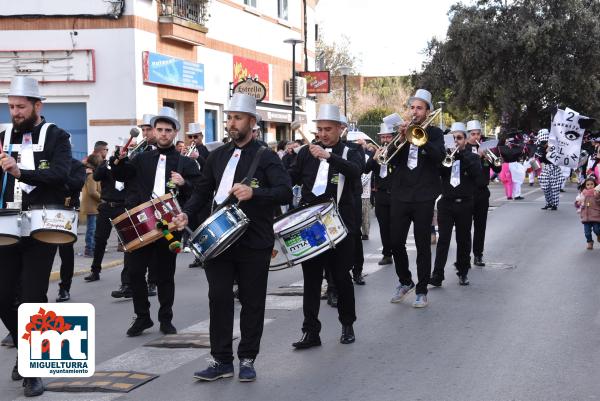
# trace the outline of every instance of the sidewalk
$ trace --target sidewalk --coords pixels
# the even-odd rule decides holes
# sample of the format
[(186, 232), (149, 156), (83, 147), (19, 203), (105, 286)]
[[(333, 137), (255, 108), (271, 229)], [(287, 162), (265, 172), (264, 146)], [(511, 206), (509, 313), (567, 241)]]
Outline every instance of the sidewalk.
[[(83, 256), (85, 245), (85, 238), (86, 224), (80, 224), (78, 228), (78, 239), (74, 246), (75, 253), (74, 276), (85, 274), (89, 272), (93, 258)], [(123, 265), (123, 252), (117, 252), (118, 241), (114, 228), (108, 241), (102, 265), (103, 270)], [(61, 260), (57, 251), (51, 274), (51, 281), (55, 281), (59, 279), (59, 275)]]

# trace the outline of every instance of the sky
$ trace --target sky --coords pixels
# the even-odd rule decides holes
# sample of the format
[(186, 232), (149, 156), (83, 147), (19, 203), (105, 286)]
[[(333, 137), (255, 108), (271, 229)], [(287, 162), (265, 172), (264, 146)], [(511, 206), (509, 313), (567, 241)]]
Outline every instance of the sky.
[[(432, 36), (444, 40), (449, 22), (447, 14), (451, 6), (460, 0), (319, 0), (316, 10), (320, 36), (328, 43), (340, 42), (344, 34), (350, 39), (350, 51), (357, 57), (361, 76), (384, 76), (407, 75), (414, 70), (420, 71), (424, 56), (423, 52)], [(468, 5), (471, 1), (462, 1)]]

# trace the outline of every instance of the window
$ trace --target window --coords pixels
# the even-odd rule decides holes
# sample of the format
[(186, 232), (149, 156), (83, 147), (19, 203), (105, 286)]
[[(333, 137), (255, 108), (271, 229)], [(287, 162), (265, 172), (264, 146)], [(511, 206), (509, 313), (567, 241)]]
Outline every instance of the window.
[(288, 20), (288, 0), (278, 0), (278, 17), (279, 19)]
[(255, 8), (257, 7), (256, 2), (257, 4), (257, 0), (244, 0), (244, 4), (248, 6), (254, 7)]

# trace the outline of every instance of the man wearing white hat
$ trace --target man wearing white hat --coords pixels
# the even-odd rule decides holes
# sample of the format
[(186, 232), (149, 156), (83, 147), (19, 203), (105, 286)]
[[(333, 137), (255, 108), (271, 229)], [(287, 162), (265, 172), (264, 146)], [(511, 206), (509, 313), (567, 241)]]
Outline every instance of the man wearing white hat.
[(210, 330), (211, 358), (206, 369), (193, 373), (196, 379), (210, 381), (234, 376), (232, 343), (234, 315), (233, 283), (237, 280), (241, 305), (240, 322), (241, 337), (237, 353), (239, 360), (239, 380), (245, 382), (254, 381), (256, 377), (254, 362), (258, 354), (263, 330), (268, 272), (274, 241), (273, 225), (275, 208), (291, 202), (292, 196), (290, 179), (277, 155), (261, 145), (251, 134), (258, 117), (255, 97), (236, 92), (231, 99), (229, 107), (225, 111), (227, 115), (227, 128), (231, 142), (212, 151), (203, 171), (202, 178), (192, 197), (183, 207), (183, 213), (174, 219), (180, 230), (188, 223), (188, 216), (196, 214), (204, 207), (214, 202), (218, 206), (238, 200), (240, 208), (250, 221), (248, 228), (240, 238), (221, 254), (205, 262), (205, 272), (209, 286)]
[(295, 162), (289, 170), (293, 183), (302, 186), (301, 204), (328, 202), (333, 198), (337, 200), (340, 215), (348, 231), (348, 235), (333, 248), (303, 263), (304, 291), (303, 301), (304, 321), (302, 327), (303, 337), (292, 345), (297, 349), (303, 349), (321, 345), (320, 335), (321, 323), (318, 318), (320, 303), (320, 294), (324, 267), (328, 267), (338, 293), (338, 315), (342, 328), (341, 343), (346, 344), (353, 343), (355, 339), (353, 324), (356, 319), (355, 308), (354, 289), (349, 271), (354, 263), (354, 243), (360, 229), (360, 222), (355, 219), (355, 191), (360, 190), (353, 183), (359, 180), (365, 165), (364, 157), (355, 149), (351, 149), (339, 139), (343, 130), (338, 106), (323, 103), (320, 107), (316, 121), (320, 142), (301, 148)]
[(470, 149), (466, 149), (466, 128), (463, 122), (454, 122), (451, 127), (451, 133), (454, 139), (455, 147), (447, 157), (452, 161), (450, 167), (441, 166), (442, 188), (442, 197), (437, 201), (439, 237), (437, 243), (434, 267), (429, 283), (438, 287), (442, 285), (453, 228), (456, 228), (456, 240), (457, 246), (455, 267), (456, 267), (460, 285), (469, 285), (468, 272), (470, 268), (471, 230), (473, 197), (477, 187), (485, 184), (478, 156), (472, 153)]
[(209, 151), (203, 143), (203, 131), (204, 127), (201, 123), (195, 122), (193, 123), (189, 123), (188, 127), (188, 131), (186, 133), (187, 139), (189, 140), (188, 145), (188, 151), (190, 146), (195, 146), (195, 150), (188, 156), (198, 161), (201, 166), (202, 166), (208, 157)]
[[(163, 195), (176, 190), (179, 202), (183, 202), (190, 197), (193, 189), (200, 179), (200, 172), (197, 164), (191, 159), (181, 155), (175, 148), (173, 140), (177, 137), (180, 125), (174, 110), (164, 106), (150, 121), (155, 134), (157, 148), (139, 155), (132, 159), (125, 158), (112, 168), (115, 178), (130, 183), (126, 196), (126, 208), (129, 209), (141, 204), (154, 197)], [(172, 324), (175, 287), (174, 278), (177, 253), (169, 251), (169, 243), (164, 237), (130, 253), (130, 264), (128, 272), (136, 318), (127, 332), (127, 336), (137, 336), (154, 325), (150, 315), (150, 304), (148, 300), (148, 288), (145, 277), (149, 263), (155, 262), (158, 266), (156, 283), (158, 288), (160, 331), (164, 334), (174, 334), (178, 331)]]
[[(382, 252), (383, 258), (377, 263), (380, 265), (388, 265), (393, 263), (392, 256), (391, 231), (391, 219), (390, 215), (391, 207), (391, 177), (393, 169), (393, 165), (384, 164), (380, 165), (374, 157), (368, 160), (366, 170), (373, 173), (374, 181), (375, 214), (379, 224), (380, 235), (383, 247)], [(395, 132), (394, 128), (381, 122), (379, 134), (380, 144), (384, 146), (392, 141)]]
[[(33, 207), (64, 204), (66, 193), (66, 186), (71, 164), (71, 149), (68, 133), (51, 123), (47, 123), (41, 114), (44, 97), (40, 95), (37, 81), (31, 77), (17, 76), (12, 79), (8, 96), (8, 106), (12, 123), (4, 132), (0, 132), (0, 184), (0, 208), (5, 208), (27, 210)], [(14, 304), (19, 289), (18, 300), (24, 303), (48, 303), (47, 293), (52, 265), (57, 249), (57, 244), (42, 243), (25, 233), (16, 246), (0, 247), (0, 258), (3, 274), (0, 284), (0, 317), (12, 336), (14, 343), (18, 345), (17, 332), (17, 311)], [(23, 383), (25, 396), (36, 396), (45, 392), (41, 378), (25, 378)], [(12, 374), (13, 380), (21, 380), (16, 364)], [(22, 194), (22, 205), (18, 203), (17, 194)]]
[(482, 130), (481, 123), (477, 120), (472, 120), (467, 122), (466, 130), (468, 143), (466, 149), (479, 156), (485, 185), (479, 186), (475, 189), (473, 211), (473, 242), (472, 246), (473, 256), (473, 263), (477, 266), (485, 266), (483, 259), (484, 248), (490, 192), (488, 187), (490, 180), (490, 168), (496, 173), (500, 173), (502, 167), (489, 162), (485, 156), (485, 152), (479, 149), (482, 137)]
[[(411, 223), (413, 223), (415, 243), (417, 250), (417, 268), (418, 282), (416, 286), (416, 299), (412, 306), (419, 308), (428, 306), (427, 287), (431, 269), (431, 225), (435, 200), (441, 192), (439, 168), (445, 153), (443, 134), (438, 127), (429, 126), (426, 130), (428, 140), (420, 146), (410, 143), (404, 146), (390, 162), (394, 167), (391, 195), (391, 223), (394, 230), (392, 237), (393, 256), (399, 283), (391, 300), (392, 303), (398, 303), (415, 288), (409, 268), (406, 241)], [(430, 92), (424, 89), (418, 89), (408, 102), (413, 124), (423, 124), (433, 109)], [(404, 121), (400, 125), (400, 132), (404, 133), (409, 123)]]

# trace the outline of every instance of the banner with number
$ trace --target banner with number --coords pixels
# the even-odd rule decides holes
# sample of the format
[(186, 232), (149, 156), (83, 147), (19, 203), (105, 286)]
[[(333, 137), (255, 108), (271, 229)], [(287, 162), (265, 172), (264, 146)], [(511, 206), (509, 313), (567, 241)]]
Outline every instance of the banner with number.
[(556, 166), (562, 166), (572, 168), (577, 168), (579, 160), (584, 130), (580, 127), (579, 122), (580, 118), (587, 119), (572, 109), (567, 108), (563, 110), (558, 109), (554, 117), (549, 136), (546, 158)]

